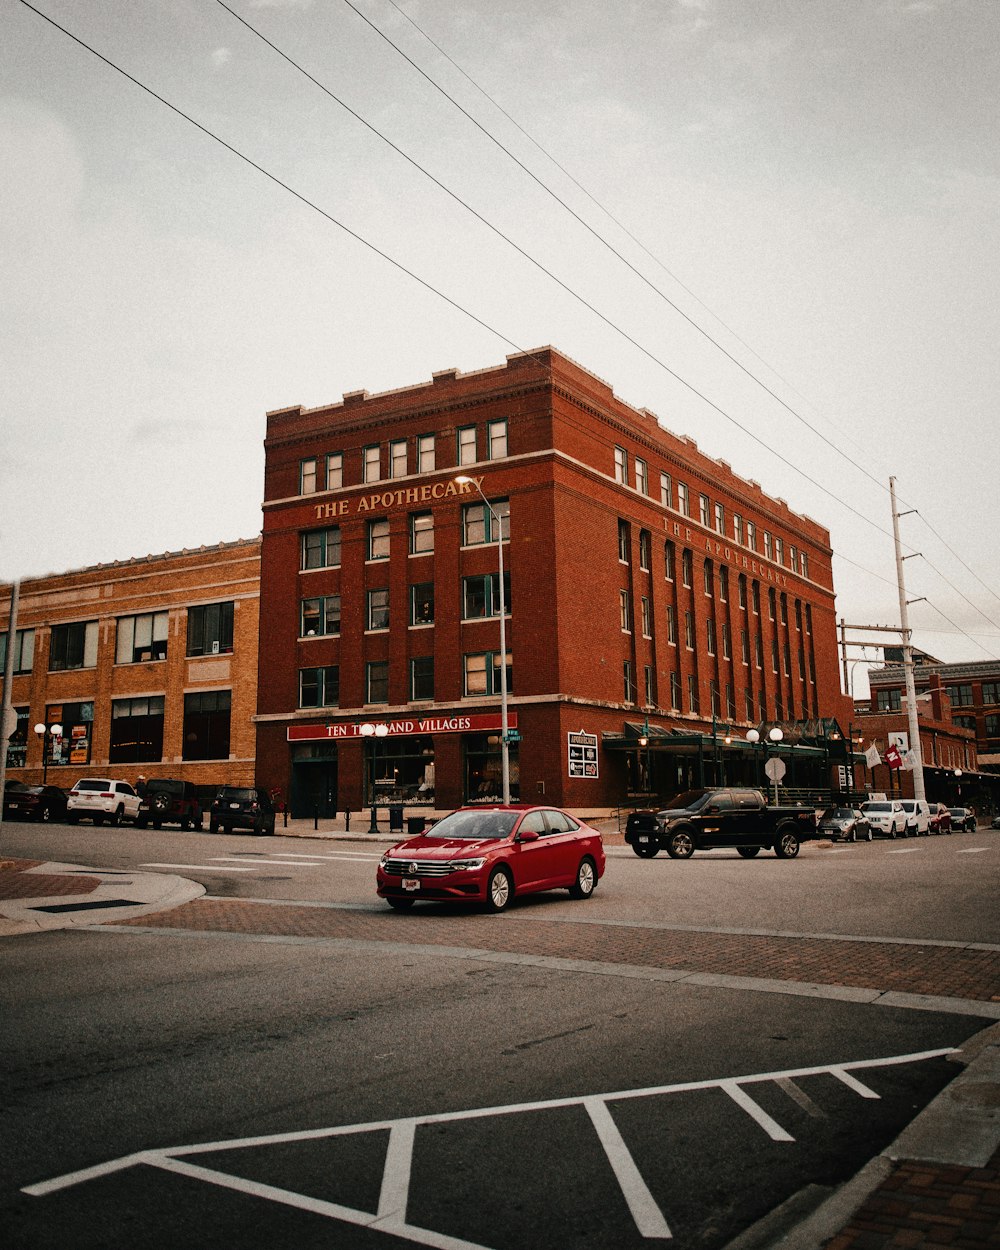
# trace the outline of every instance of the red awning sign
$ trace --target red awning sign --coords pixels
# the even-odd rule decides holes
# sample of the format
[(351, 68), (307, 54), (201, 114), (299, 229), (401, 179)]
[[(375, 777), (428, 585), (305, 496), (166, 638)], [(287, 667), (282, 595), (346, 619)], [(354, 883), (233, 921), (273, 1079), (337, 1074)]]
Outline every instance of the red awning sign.
[[(287, 741), (292, 742), (365, 738), (361, 732), (362, 724), (385, 725), (388, 737), (464, 732), (477, 732), (500, 731), (502, 727), (502, 716), (498, 714), (413, 717), (365, 722), (355, 721), (320, 725), (312, 724), (292, 725), (287, 728)], [(511, 712), (508, 716), (508, 728), (517, 729), (517, 712)]]

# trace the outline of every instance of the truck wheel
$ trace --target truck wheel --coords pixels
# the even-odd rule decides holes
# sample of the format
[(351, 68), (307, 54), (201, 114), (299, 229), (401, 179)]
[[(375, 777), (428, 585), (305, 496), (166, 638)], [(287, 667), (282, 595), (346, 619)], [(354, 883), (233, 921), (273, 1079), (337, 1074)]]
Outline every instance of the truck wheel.
[(757, 856), (761, 848), (758, 846), (739, 846), (737, 849), (739, 855), (744, 858), (749, 859)]
[(779, 833), (774, 849), (776, 855), (781, 858), (793, 858), (798, 855), (800, 847), (799, 839), (796, 833), (790, 829)]
[(570, 895), (576, 899), (588, 899), (593, 893), (597, 884), (597, 876), (594, 861), (588, 857), (584, 857), (579, 865), (574, 885), (569, 888)]
[(695, 849), (693, 839), (689, 831), (681, 829), (671, 834), (667, 844), (668, 855), (675, 859), (686, 859), (691, 857)]
[(637, 856), (644, 858), (650, 858), (655, 857), (658, 852), (660, 846), (655, 842), (644, 844), (633, 843), (632, 849)]

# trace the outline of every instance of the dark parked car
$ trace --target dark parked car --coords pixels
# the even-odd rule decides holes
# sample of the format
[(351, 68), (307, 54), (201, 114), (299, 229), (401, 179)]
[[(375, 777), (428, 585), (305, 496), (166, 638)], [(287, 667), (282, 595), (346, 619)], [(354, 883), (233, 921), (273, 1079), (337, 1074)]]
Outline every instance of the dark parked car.
[(141, 803), (136, 825), (142, 828), (151, 823), (154, 829), (159, 829), (163, 823), (178, 822), (182, 830), (192, 828), (202, 829), (202, 811), (195, 787), (191, 782), (167, 778), (154, 778), (146, 781), (141, 791)]
[(519, 895), (554, 889), (567, 889), (573, 898), (589, 899), (606, 867), (601, 833), (557, 808), (501, 806), (461, 808), (434, 824), (431, 828), (392, 847), (382, 856), (377, 869), (377, 893), (395, 909), (408, 909), (417, 900), (466, 903), (482, 902), (492, 911), (502, 911)]
[(864, 814), (857, 809), (838, 807), (829, 809), (822, 816), (819, 826), (819, 833), (835, 840), (854, 842), (861, 840), (872, 841), (873, 835), (871, 826)]
[(61, 821), (65, 819), (67, 804), (67, 798), (65, 792), (57, 787), (48, 785), (25, 785), (21, 783), (13, 783), (9, 788), (5, 788), (3, 807), (3, 818), (37, 819), (43, 821)]
[(972, 809), (961, 807), (950, 807), (951, 823), (951, 828), (971, 832), (975, 832), (977, 827), (977, 821), (975, 813)]
[(219, 790), (210, 807), (209, 827), (211, 832), (216, 832), (221, 828), (226, 834), (235, 829), (248, 829), (259, 834), (273, 834), (275, 829), (275, 811), (267, 790), (257, 787), (245, 787), (223, 786)]
[(687, 859), (697, 850), (734, 846), (740, 856), (748, 859), (757, 855), (762, 847), (769, 847), (778, 857), (789, 859), (798, 855), (801, 842), (818, 837), (816, 809), (799, 806), (768, 806), (762, 792), (755, 789), (696, 789), (677, 795), (662, 811), (633, 811), (626, 822), (625, 839), (639, 857), (654, 857), (662, 847), (673, 859)]

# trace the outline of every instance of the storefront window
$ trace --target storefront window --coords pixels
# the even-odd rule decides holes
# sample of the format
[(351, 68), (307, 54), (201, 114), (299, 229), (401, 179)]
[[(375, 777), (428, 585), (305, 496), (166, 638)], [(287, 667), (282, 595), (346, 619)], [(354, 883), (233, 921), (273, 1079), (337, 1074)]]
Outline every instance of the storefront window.
[(62, 738), (51, 738), (49, 761), (50, 765), (84, 765), (90, 763), (93, 722), (93, 702), (82, 702), (46, 706), (46, 724), (61, 724), (63, 728)]
[(6, 768), (23, 768), (26, 764), (26, 752), (29, 723), (29, 709), (25, 707), (17, 707), (13, 709), (16, 715), (16, 727), (8, 742)]
[(159, 762), (162, 758), (164, 711), (164, 696), (147, 697), (113, 700), (109, 759), (109, 763)]
[[(466, 802), (503, 802), (502, 765), (502, 754), (499, 733), (485, 734), (468, 734), (464, 738), (465, 776), (464, 781)], [(516, 743), (509, 748), (509, 776), (511, 797), (512, 801), (519, 801), (519, 762)]]
[(435, 793), (435, 772), (433, 742), (429, 736), (414, 735), (396, 738), (372, 739), (365, 746), (366, 803), (371, 804), (404, 803), (410, 805), (425, 803), (433, 805)]
[(184, 695), (183, 760), (224, 759), (229, 757), (230, 744), (231, 690), (212, 690)]

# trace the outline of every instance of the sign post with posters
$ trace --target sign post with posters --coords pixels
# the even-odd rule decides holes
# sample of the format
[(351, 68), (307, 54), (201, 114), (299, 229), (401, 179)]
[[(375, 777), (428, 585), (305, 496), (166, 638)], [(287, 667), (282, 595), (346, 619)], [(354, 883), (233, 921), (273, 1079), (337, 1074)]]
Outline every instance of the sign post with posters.
[(599, 774), (598, 769), (598, 742), (597, 735), (581, 731), (568, 733), (568, 777), (573, 778), (597, 779)]

